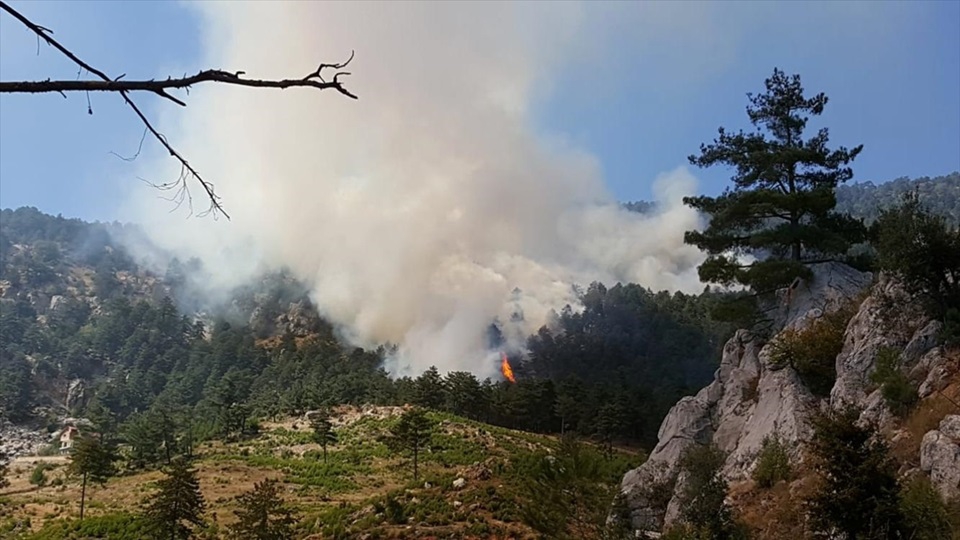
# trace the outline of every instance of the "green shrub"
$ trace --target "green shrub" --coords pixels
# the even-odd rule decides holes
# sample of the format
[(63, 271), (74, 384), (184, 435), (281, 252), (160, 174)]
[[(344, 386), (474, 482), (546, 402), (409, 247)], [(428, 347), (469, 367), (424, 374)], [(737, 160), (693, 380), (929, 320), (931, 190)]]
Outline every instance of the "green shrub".
[(44, 527), (31, 536), (27, 537), (31, 540), (75, 540), (97, 538), (107, 538), (111, 540), (138, 540), (147, 537), (147, 529), (145, 521), (139, 517), (128, 514), (109, 514), (105, 515), (87, 517), (82, 522), (78, 520), (57, 520), (47, 522)]
[(772, 343), (771, 362), (779, 367), (788, 365), (794, 369), (806, 387), (814, 394), (823, 397), (828, 395), (836, 379), (836, 358), (842, 350), (844, 335), (847, 324), (854, 313), (854, 306), (850, 303), (839, 310), (825, 314), (805, 329), (800, 331), (791, 329), (781, 332)]
[(383, 512), (390, 523), (397, 524), (406, 524), (408, 517), (405, 505), (392, 494), (388, 494), (385, 501)]
[(763, 440), (762, 447), (759, 453), (757, 465), (752, 475), (753, 479), (760, 487), (767, 488), (771, 487), (781, 480), (789, 480), (791, 473), (791, 467), (786, 449), (778, 437), (767, 437)]
[(59, 454), (59, 446), (55, 444), (47, 444), (40, 448), (37, 453), (38, 456), (47, 457), (54, 456)]
[(951, 538), (951, 527), (950, 518), (947, 507), (926, 476), (920, 475), (911, 480), (902, 490), (900, 496), (900, 509), (904, 516), (906, 531), (906, 537), (915, 540), (935, 540)]
[(940, 332), (939, 338), (945, 345), (950, 346), (960, 345), (960, 309), (952, 308), (946, 311), (943, 321), (943, 326)]
[(29, 479), (30, 483), (37, 486), (42, 487), (46, 485), (47, 481), (46, 471), (55, 468), (52, 464), (44, 462), (39, 462), (33, 470)]
[(870, 378), (872, 382), (880, 387), (882, 396), (888, 408), (897, 416), (902, 416), (907, 413), (918, 400), (918, 393), (906, 376), (900, 369), (900, 354), (895, 348), (883, 347), (877, 352), (876, 367)]

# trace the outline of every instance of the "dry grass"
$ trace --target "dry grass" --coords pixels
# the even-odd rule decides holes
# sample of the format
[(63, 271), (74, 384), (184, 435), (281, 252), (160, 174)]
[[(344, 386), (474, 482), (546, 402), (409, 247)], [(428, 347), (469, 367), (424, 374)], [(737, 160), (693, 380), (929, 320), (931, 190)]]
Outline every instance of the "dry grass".
[[(226, 444), (218, 442), (204, 443), (196, 450), (199, 481), (207, 505), (206, 518), (222, 527), (234, 522), (235, 496), (252, 488), (255, 482), (268, 478), (280, 480), (286, 501), (300, 510), (305, 521), (318, 531), (333, 521), (349, 524), (366, 523), (382, 538), (534, 538), (527, 526), (506, 517), (509, 512), (508, 479), (503, 476), (513, 456), (525, 450), (542, 450), (551, 439), (442, 416), (437, 431), (444, 447), (424, 457), (419, 484), (411, 482), (409, 462), (385, 452), (376, 437), (402, 407), (365, 408), (338, 407), (332, 412), (342, 441), (330, 449), (332, 463), (337, 455), (338, 468), (329, 485), (297, 482), (297, 475), (309, 480), (314, 472), (285, 468), (289, 465), (316, 463), (319, 446), (304, 441), (310, 427), (300, 418), (262, 424), (263, 432), (256, 440)], [(58, 486), (38, 488), (27, 483), (34, 460), (13, 465), (12, 485), (5, 489), (0, 514), (17, 519), (28, 517), (35, 530), (52, 520), (78, 516), (80, 488), (72, 479)], [(152, 483), (162, 476), (159, 471), (129, 473), (109, 480), (105, 487), (88, 487), (88, 516), (137, 511), (152, 492)], [(394, 524), (374, 517), (374, 506), (389, 493), (401, 494), (412, 513), (427, 505), (440, 509), (408, 524)], [(460, 490), (452, 488), (452, 480), (460, 476), (466, 477), (467, 485)], [(49, 481), (62, 476), (63, 466), (47, 473)], [(44, 459), (66, 463), (62, 456)], [(360, 461), (350, 461), (349, 455), (360, 455)], [(326, 538), (315, 533), (311, 538)]]
[[(904, 467), (919, 467), (919, 451), (922, 438), (928, 431), (936, 429), (942, 419), (949, 414), (960, 414), (960, 371), (955, 371), (949, 380), (945, 388), (920, 401), (902, 422), (900, 429), (895, 432), (886, 434), (894, 440), (891, 446), (893, 454)], [(955, 349), (947, 356), (954, 362), (960, 361), (960, 350)]]
[(733, 505), (737, 510), (738, 516), (750, 529), (753, 540), (780, 540), (786, 538), (798, 539), (807, 537), (807, 528), (804, 501), (816, 491), (817, 481), (810, 468), (802, 466), (794, 471), (795, 479), (789, 482), (782, 481), (767, 489), (760, 489), (752, 479), (731, 486), (730, 497)]

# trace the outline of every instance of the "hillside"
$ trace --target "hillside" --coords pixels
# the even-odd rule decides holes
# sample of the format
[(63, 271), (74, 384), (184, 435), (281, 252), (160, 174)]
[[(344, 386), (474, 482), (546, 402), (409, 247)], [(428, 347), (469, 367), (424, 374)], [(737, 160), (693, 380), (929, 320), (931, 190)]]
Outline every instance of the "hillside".
[[(923, 532), (922, 538), (960, 537), (960, 343), (944, 340), (944, 323), (928, 316), (923, 302), (896, 280), (882, 274), (878, 279), (839, 264), (818, 266), (813, 280), (778, 295), (775, 317), (780, 330), (770, 338), (742, 329), (727, 342), (714, 382), (675, 404), (662, 423), (657, 444), (646, 463), (624, 476), (622, 484), (634, 529), (654, 534), (682, 526), (689, 517), (684, 506), (692, 504), (688, 490), (690, 471), (686, 456), (708, 447), (717, 449), (716, 470), (729, 484), (733, 516), (751, 531), (751, 538), (774, 540), (792, 535), (817, 538), (817, 524), (809, 522), (807, 505), (824, 481), (831, 460), (841, 459), (845, 451), (853, 453), (852, 465), (863, 464), (865, 470), (832, 472), (846, 490), (835, 498), (847, 505), (864, 496), (877, 496), (877, 478), (863, 479), (869, 474), (886, 475), (890, 482), (926, 501), (903, 511), (914, 531), (932, 523), (940, 533)], [(824, 451), (824, 425), (832, 426), (830, 445)], [(867, 459), (876, 459), (882, 472), (870, 468)], [(877, 536), (867, 538), (896, 538), (893, 531)], [(863, 511), (876, 511), (867, 503)]]
[[(636, 284), (589, 284), (579, 290), (579, 305), (564, 307), (519, 350), (504, 350), (501, 321), (488, 321), (489, 349), (511, 365), (516, 378), (479, 378), (472, 373), (429, 370), (415, 377), (392, 377), (382, 367), (395, 349), (390, 344), (364, 349), (353, 345), (313, 307), (307, 287), (282, 270), (269, 272), (212, 303), (196, 293), (206, 271), (198, 261), (181, 261), (157, 250), (147, 260), (125, 249), (132, 237), (144, 243), (136, 228), (66, 219), (26, 208), (0, 211), (0, 453), (13, 457), (9, 486), (0, 488), (0, 530), (26, 538), (97, 537), (138, 537), (142, 503), (170, 465), (168, 455), (192, 454), (207, 505), (202, 526), (209, 538), (225, 537), (240, 495), (262, 479), (279, 479), (282, 496), (298, 510), (297, 538), (602, 537), (608, 526), (657, 533), (687, 520), (689, 452), (706, 448), (729, 490), (720, 499), (736, 503), (729, 513), (761, 538), (777, 538), (804, 523), (804, 510), (790, 501), (813, 492), (818, 473), (809, 449), (818, 411), (857, 407), (866, 423), (876, 423), (898, 469), (894, 484), (923, 479), (936, 491), (931, 500), (959, 500), (951, 484), (960, 465), (955, 425), (960, 351), (946, 341), (956, 324), (949, 312), (930, 313), (930, 288), (910, 288), (888, 275), (864, 273), (836, 263), (814, 265), (814, 278), (779, 291), (764, 309), (766, 329), (742, 330), (713, 316), (736, 295), (707, 290), (697, 295), (657, 293)], [(93, 484), (84, 526), (74, 519), (79, 495), (75, 476), (64, 476), (67, 459), (50, 455), (49, 444), (72, 425), (101, 436), (118, 450), (118, 468), (102, 488)], [(411, 483), (406, 459), (385, 443), (396, 413), (411, 407), (427, 411), (436, 429), (423, 456), (424, 479)], [(761, 489), (754, 476), (771, 436), (782, 442), (794, 475)], [(333, 408), (337, 439), (326, 466), (305, 413)], [(954, 176), (922, 183), (926, 193), (950, 193)], [(945, 257), (921, 254), (899, 258), (934, 266)], [(582, 490), (584, 499), (572, 508), (564, 505), (569, 489)], [(802, 337), (831, 320), (830, 334)], [(933, 286), (955, 289), (949, 277)], [(556, 489), (554, 500), (533, 495)], [(583, 524), (564, 516), (581, 511)], [(956, 242), (954, 231), (936, 241)], [(30, 484), (45, 474), (47, 486)], [(37, 461), (55, 465), (44, 473)], [(571, 533), (580, 524), (592, 532)]]
[[(863, 219), (868, 225), (874, 222), (882, 210), (890, 208), (900, 203), (905, 194), (916, 193), (921, 203), (932, 213), (943, 217), (954, 226), (960, 225), (960, 172), (954, 172), (943, 176), (911, 178), (904, 177), (889, 181), (876, 183), (870, 181), (841, 184), (836, 188), (837, 211)], [(656, 211), (656, 203), (647, 201), (635, 201), (622, 204), (625, 208), (634, 212), (646, 213)]]
[[(634, 444), (652, 442), (661, 417), (676, 399), (709, 379), (721, 343), (733, 328), (708, 320), (714, 295), (656, 294), (638, 285), (590, 286), (583, 291), (583, 310), (564, 309), (529, 342), (530, 356), (511, 353), (519, 383), (479, 379), (468, 373), (440, 374), (432, 370), (417, 378), (389, 378), (382, 368), (391, 346), (363, 350), (340, 340), (337, 329), (319, 317), (304, 286), (280, 270), (235, 290), (215, 304), (203, 303), (195, 288), (205, 273), (200, 263), (156, 253), (149, 266), (136, 263), (120, 241), (137, 230), (52, 217), (27, 208), (0, 213), (3, 237), (0, 309), (3, 337), (0, 347), (0, 408), (7, 419), (41, 430), (71, 416), (85, 416), (91, 406), (106, 406), (121, 425), (149, 412), (158, 401), (196, 411), (192, 428), (201, 438), (226, 434), (232, 429), (224, 417), (226, 408), (241, 404), (246, 415), (257, 418), (339, 404), (424, 405), (509, 427), (547, 433), (575, 429), (587, 436)], [(501, 347), (499, 322), (490, 320), (491, 348)], [(14, 454), (26, 449), (20, 444), (6, 449)]]
[[(337, 407), (332, 418), (339, 441), (329, 449), (328, 463), (324, 464), (319, 445), (312, 442), (308, 422), (302, 418), (263, 423), (259, 434), (236, 442), (208, 442), (196, 448), (196, 466), (209, 517), (208, 534), (224, 531), (235, 521), (236, 496), (263, 479), (279, 479), (284, 497), (303, 516), (298, 529), (304, 538), (469, 538), (536, 538), (534, 531), (524, 524), (523, 507), (537, 504), (530, 499), (536, 492), (534, 470), (551, 455), (563, 461), (555, 439), (499, 428), (436, 412), (429, 416), (438, 426), (427, 451), (421, 458), (420, 481), (412, 480), (409, 461), (390, 452), (381, 440), (401, 409), (388, 407)], [(45, 458), (20, 458), (12, 463), (11, 485), (5, 490), (0, 528), (5, 538), (42, 539), (79, 538), (95, 530), (109, 538), (137, 538), (135, 515), (160, 475), (158, 471), (131, 471), (91, 490), (84, 529), (74, 521), (63, 521), (78, 515), (79, 482), (64, 476), (65, 457)], [(592, 480), (606, 486), (601, 497), (612, 498), (618, 477), (627, 466), (641, 462), (643, 456), (618, 452), (610, 459), (602, 458), (596, 449), (584, 448), (598, 468)], [(43, 488), (27, 481), (38, 463), (50, 463)]]
[(882, 210), (898, 205), (904, 195), (916, 192), (921, 203), (931, 212), (944, 217), (954, 226), (960, 225), (960, 172), (954, 172), (947, 175), (935, 177), (923, 177), (911, 179), (905, 177), (877, 184), (870, 182), (844, 184), (837, 188), (837, 210), (862, 218), (869, 224), (873, 222)]

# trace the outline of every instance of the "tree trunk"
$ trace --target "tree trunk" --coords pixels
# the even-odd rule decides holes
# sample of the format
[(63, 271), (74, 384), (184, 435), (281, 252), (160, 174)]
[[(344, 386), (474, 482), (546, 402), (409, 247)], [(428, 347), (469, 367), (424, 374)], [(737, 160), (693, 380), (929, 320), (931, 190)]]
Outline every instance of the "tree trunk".
[(323, 453), (324, 463), (326, 466), (327, 462), (327, 447), (326, 443), (324, 444), (323, 445)]
[(413, 452), (414, 475), (414, 478), (415, 482), (418, 481), (418, 448), (419, 447), (415, 446)]
[(82, 521), (84, 516), (85, 502), (85, 493), (87, 481), (87, 473), (84, 473), (82, 479), (81, 501), (80, 508), (80, 520)]
[[(801, 262), (801, 242), (798, 238), (791, 241), (791, 259), (797, 262)], [(791, 211), (790, 226), (791, 234), (796, 235), (798, 231), (800, 218)]]

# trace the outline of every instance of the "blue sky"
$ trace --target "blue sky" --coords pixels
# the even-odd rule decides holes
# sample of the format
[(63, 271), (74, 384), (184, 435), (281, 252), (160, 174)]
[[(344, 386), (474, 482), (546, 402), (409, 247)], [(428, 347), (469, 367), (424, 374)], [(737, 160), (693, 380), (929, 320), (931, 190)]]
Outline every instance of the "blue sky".
[[(808, 92), (824, 91), (831, 98), (822, 122), (831, 129), (833, 144), (866, 146), (855, 164), (856, 180), (884, 181), (902, 176), (941, 175), (960, 169), (960, 1), (850, 4), (846, 11), (814, 2), (690, 5), (689, 11), (677, 10), (677, 29), (696, 28), (697, 38), (669, 28), (656, 35), (635, 35), (630, 5), (585, 5), (582, 56), (560, 63), (534, 105), (538, 131), (571, 140), (597, 157), (610, 190), (621, 200), (648, 199), (654, 177), (685, 163), (687, 156), (714, 137), (717, 127), (746, 128), (745, 92), (758, 91), (774, 66), (801, 75)], [(88, 115), (86, 96), (77, 93), (67, 99), (54, 95), (0, 95), (0, 207), (31, 205), (50, 213), (104, 220), (117, 217), (122, 183), (135, 183), (136, 167), (111, 156), (111, 151), (127, 155), (135, 152), (143, 128), (115, 95), (90, 95), (94, 115)], [(112, 75), (127, 74), (127, 78), (175, 75), (200, 68), (204, 54), (198, 11), (176, 2), (13, 2), (11, 3), (37, 23), (54, 29), (55, 36), (84, 59)], [(77, 77), (75, 68), (42, 43), (38, 57), (35, 38), (5, 13), (0, 13), (0, 80)], [(703, 192), (716, 193), (724, 188), (727, 170), (696, 171)], [(177, 114), (174, 105), (143, 96), (139, 100), (151, 114)]]

